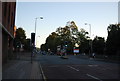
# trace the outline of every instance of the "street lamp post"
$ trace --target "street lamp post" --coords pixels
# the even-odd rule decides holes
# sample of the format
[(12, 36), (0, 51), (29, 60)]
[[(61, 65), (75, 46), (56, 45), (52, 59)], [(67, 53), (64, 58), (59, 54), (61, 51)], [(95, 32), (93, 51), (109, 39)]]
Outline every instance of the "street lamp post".
[(32, 49), (31, 54), (31, 64), (32, 62), (32, 57), (35, 51), (35, 47), (36, 43), (35, 45), (36, 41), (35, 43), (36, 39), (36, 31), (37, 19), (43, 19), (43, 17), (36, 17), (35, 20), (35, 33), (32, 33), (31, 36), (32, 41), (31, 42)]
[(89, 27), (89, 35), (91, 39), (91, 24), (85, 23), (85, 25), (89, 25), (90, 29)]
[[(36, 31), (37, 19), (43, 19), (43, 17), (36, 17), (35, 20), (35, 42), (36, 40)], [(33, 45), (36, 45), (36, 41), (35, 44)]]
[[(92, 54), (92, 39), (91, 41), (89, 40), (90, 49), (89, 54), (89, 55)], [(90, 29), (89, 27), (89, 35), (91, 40), (91, 24), (85, 23), (85, 25), (89, 25)]]
[(36, 41), (36, 47), (38, 43), (37, 44), (38, 40), (37, 38), (41, 36), (37, 36)]

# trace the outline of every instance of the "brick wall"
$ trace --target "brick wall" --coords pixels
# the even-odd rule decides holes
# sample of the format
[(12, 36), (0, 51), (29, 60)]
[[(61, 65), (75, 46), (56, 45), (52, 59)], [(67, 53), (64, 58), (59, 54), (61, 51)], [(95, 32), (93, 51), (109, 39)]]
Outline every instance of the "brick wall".
[(2, 26), (2, 59), (3, 65), (6, 61), (7, 63), (7, 60), (11, 58), (13, 55), (12, 56), (13, 52), (12, 53), (13, 49), (13, 45), (14, 33), (15, 19), (16, 4), (16, 2), (2, 2), (2, 12), (1, 10), (2, 16), (2, 24), (1, 22)]

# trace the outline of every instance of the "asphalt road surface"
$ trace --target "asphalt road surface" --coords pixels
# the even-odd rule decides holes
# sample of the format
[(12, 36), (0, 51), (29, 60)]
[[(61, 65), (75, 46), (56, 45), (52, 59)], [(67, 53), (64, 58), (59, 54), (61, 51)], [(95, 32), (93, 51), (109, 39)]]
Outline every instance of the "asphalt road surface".
[(85, 81), (91, 80), (92, 81), (120, 81), (119, 74), (120, 76), (119, 64), (106, 62), (94, 60), (95, 59), (85, 59), (77, 58), (77, 56), (68, 56), (68, 59), (63, 59), (59, 57), (61, 56), (47, 55), (37, 55), (37, 58), (35, 60), (39, 62), (40, 68), (41, 68), (44, 81), (53, 80), (58, 80), (56, 79), (68, 81), (72, 80), (72, 81), (76, 80), (80, 81), (84, 80)]

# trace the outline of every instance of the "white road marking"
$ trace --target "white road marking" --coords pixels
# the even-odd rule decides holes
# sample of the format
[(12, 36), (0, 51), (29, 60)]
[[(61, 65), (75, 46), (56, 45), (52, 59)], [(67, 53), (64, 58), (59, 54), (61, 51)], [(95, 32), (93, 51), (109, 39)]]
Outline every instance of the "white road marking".
[(99, 65), (87, 65), (91, 67), (94, 66), (92, 67), (96, 66), (95, 67)]
[(48, 80), (46, 80), (47, 78), (45, 76), (41, 65), (39, 61), (39, 66), (41, 71), (42, 77), (43, 75), (43, 80), (46, 81)]
[(102, 80), (96, 77), (89, 74), (85, 74), (88, 76), (92, 78), (97, 80), (102, 81)]
[(75, 71), (79, 71), (79, 70), (73, 67), (69, 66), (66, 67), (68, 67), (75, 70)]

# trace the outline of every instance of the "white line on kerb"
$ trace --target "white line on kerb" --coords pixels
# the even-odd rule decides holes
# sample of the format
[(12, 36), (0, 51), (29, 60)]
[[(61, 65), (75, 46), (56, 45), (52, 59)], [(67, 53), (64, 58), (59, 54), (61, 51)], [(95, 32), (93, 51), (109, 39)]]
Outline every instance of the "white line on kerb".
[(42, 77), (43, 75), (43, 80), (46, 81), (47, 78), (45, 76), (41, 65), (39, 61), (39, 66), (41, 71)]
[(79, 71), (79, 70), (73, 67), (69, 66), (66, 66), (77, 71)]
[(89, 74), (85, 74), (88, 76), (97, 80), (102, 81), (102, 80), (96, 77)]

